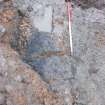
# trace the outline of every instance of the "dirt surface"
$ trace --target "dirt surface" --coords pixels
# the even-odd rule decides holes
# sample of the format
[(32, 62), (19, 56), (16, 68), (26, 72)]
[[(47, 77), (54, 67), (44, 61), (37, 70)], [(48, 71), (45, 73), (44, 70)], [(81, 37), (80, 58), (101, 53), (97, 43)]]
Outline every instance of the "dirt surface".
[(105, 10), (104, 6), (105, 2), (104, 0), (72, 0), (72, 24), (73, 46), (74, 52), (72, 56), (70, 56), (69, 44), (68, 25), (67, 8), (65, 2), (60, 0), (42, 0), (25, 0), (1, 0), (0, 3), (0, 82), (0, 105), (104, 105), (105, 101), (105, 83), (104, 85), (105, 75), (104, 67), (105, 59), (104, 61), (105, 55)]
[[(15, 8), (13, 9), (11, 2), (8, 2), (8, 4), (2, 4), (2, 5), (7, 7), (3, 7), (3, 9), (0, 13), (0, 25), (1, 25), (6, 28), (4, 29), (7, 30), (3, 33), (1, 38), (0, 39), (1, 40), (0, 45), (0, 105), (64, 105), (64, 103), (61, 97), (57, 96), (56, 93), (53, 92), (49, 90), (47, 84), (42, 80), (38, 74), (31, 69), (31, 67), (24, 63), (22, 61), (19, 56), (10, 46), (12, 39), (13, 41), (15, 31), (20, 24), (20, 23), (17, 12)], [(27, 26), (24, 22), (22, 18), (21, 20), (21, 24), (25, 24), (21, 27), (18, 28), (21, 28)], [(19, 49), (23, 49), (22, 48), (19, 44)], [(22, 40), (23, 41), (21, 37), (20, 39)], [(14, 18), (15, 17), (17, 18)]]
[(16, 52), (6, 45), (2, 44), (0, 44), (0, 61), (1, 59), (0, 66), (0, 104), (3, 105), (64, 105), (62, 99), (54, 93), (48, 90), (47, 84), (42, 80), (41, 80), (40, 76), (31, 69), (31, 67), (26, 64), (25, 64), (20, 60), (19, 56)]

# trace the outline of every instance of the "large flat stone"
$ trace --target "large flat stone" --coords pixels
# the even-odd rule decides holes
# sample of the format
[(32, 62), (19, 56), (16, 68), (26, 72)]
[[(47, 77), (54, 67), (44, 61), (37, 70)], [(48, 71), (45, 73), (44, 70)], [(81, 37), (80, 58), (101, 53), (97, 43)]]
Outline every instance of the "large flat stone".
[(46, 7), (44, 8), (45, 10), (44, 15), (36, 18), (32, 17), (34, 18), (34, 22), (33, 20), (34, 23), (34, 25), (37, 29), (38, 28), (39, 31), (47, 32), (51, 32), (52, 30), (52, 15), (53, 11), (51, 6)]

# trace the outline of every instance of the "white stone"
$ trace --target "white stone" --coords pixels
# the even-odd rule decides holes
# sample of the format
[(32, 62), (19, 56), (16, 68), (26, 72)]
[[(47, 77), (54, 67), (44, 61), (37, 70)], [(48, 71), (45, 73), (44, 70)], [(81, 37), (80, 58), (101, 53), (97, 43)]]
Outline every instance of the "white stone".
[(52, 11), (53, 11), (51, 6), (47, 6), (49, 7), (45, 7), (45, 11), (44, 16), (41, 17), (41, 16), (34, 19), (34, 25), (36, 29), (37, 27), (39, 31), (47, 32), (51, 32), (52, 30)]
[(6, 30), (5, 29), (1, 24), (0, 26), (0, 37), (2, 37)]
[(19, 82), (23, 81), (22, 80), (22, 77), (19, 75), (15, 77), (15, 80)]

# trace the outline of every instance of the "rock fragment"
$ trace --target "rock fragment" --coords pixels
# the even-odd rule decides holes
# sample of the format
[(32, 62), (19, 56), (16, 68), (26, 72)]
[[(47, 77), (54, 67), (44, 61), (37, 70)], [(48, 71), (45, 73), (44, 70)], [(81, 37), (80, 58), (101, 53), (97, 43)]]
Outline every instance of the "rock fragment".
[(38, 28), (39, 31), (46, 32), (50, 32), (51, 34), (52, 28), (52, 16), (53, 10), (51, 6), (47, 6), (49, 7), (45, 7), (45, 9), (44, 16), (35, 18), (33, 22), (34, 22), (34, 26), (37, 28)]
[(0, 26), (0, 36), (1, 38), (4, 34), (6, 30), (1, 24)]

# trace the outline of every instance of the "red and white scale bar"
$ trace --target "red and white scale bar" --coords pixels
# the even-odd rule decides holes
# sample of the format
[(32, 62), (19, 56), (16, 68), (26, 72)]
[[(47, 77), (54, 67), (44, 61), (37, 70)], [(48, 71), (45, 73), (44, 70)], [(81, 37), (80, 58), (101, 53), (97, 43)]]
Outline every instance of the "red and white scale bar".
[[(72, 9), (71, 0), (65, 0), (65, 1), (67, 4), (67, 9), (68, 19), (68, 23), (69, 27), (68, 25), (69, 31), (69, 35), (70, 49), (70, 55), (73, 55), (73, 44), (72, 31)], [(78, 6), (80, 6), (81, 5), (80, 0), (78, 0)]]
[(69, 27), (68, 25), (69, 31), (69, 36), (70, 48), (70, 52), (71, 54), (69, 55), (73, 55), (73, 45), (72, 34), (72, 30), (71, 32), (72, 28), (71, 24), (72, 16), (72, 8), (70, 0), (69, 0), (65, 3), (67, 3), (67, 9), (68, 19), (68, 23)]

